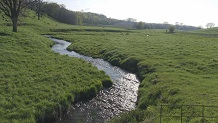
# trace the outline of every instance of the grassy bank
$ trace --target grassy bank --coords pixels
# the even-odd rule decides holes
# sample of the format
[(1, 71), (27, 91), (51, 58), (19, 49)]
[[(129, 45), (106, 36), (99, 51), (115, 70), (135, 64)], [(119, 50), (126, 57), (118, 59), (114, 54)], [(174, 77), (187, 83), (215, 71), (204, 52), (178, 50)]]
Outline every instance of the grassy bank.
[[(73, 42), (67, 50), (73, 50), (89, 56), (100, 57), (110, 62), (127, 70), (137, 73), (142, 82), (141, 82), (139, 91), (138, 110), (125, 114), (121, 115), (121, 119), (115, 119), (110, 122), (135, 122), (140, 121), (153, 122), (157, 122), (159, 117), (159, 108), (160, 104), (167, 104), (171, 105), (170, 112), (177, 110), (174, 105), (178, 104), (187, 105), (191, 104), (198, 105), (213, 105), (218, 106), (217, 86), (218, 72), (218, 58), (217, 54), (218, 50), (217, 33), (217, 29), (201, 30), (193, 32), (186, 32), (166, 33), (165, 30), (149, 30), (133, 31), (114, 28), (76, 26), (61, 24), (44, 15), (39, 22), (33, 12), (27, 11), (26, 18), (21, 18), (18, 33), (11, 33), (12, 28), (8, 22), (0, 20), (0, 55), (0, 66), (1, 70), (0, 77), (0, 120), (5, 123), (10, 122), (43, 122), (46, 120), (53, 120), (61, 115), (61, 112), (66, 112), (72, 102), (78, 99), (85, 99), (93, 97), (102, 87), (102, 82), (106, 82), (110, 79), (104, 73), (99, 71), (90, 64), (84, 62), (84, 61), (53, 53), (50, 48), (54, 43), (39, 34), (51, 34), (58, 38)], [(208, 111), (204, 112), (206, 116), (218, 116), (218, 111)], [(189, 122), (198, 122), (203, 119), (198, 118)], [(169, 119), (169, 122), (175, 122), (175, 119)]]
[[(179, 32), (171, 34), (164, 31), (166, 30), (141, 30), (143, 31), (120, 32), (104, 32), (76, 31), (61, 33), (57, 34), (55, 37), (67, 40), (73, 42), (71, 46), (67, 49), (76, 51), (91, 56), (104, 58), (104, 59), (129, 71), (136, 72), (142, 81), (140, 85), (139, 94), (138, 109), (142, 110), (137, 113), (142, 117), (141, 120), (146, 118), (140, 115), (145, 114), (144, 109), (152, 114), (152, 121), (155, 122), (158, 117), (158, 113), (160, 104), (168, 104), (172, 105), (181, 104), (185, 105), (185, 104), (218, 105), (217, 101), (218, 99), (217, 92), (217, 83), (218, 75), (217, 77), (218, 56), (217, 58), (218, 46), (217, 37), (212, 36), (198, 35), (186, 32)], [(125, 115), (123, 119), (134, 116)], [(213, 115), (208, 112), (207, 111), (207, 116)], [(136, 117), (136, 121), (140, 119)], [(217, 112), (212, 114), (217, 115)]]
[(95, 67), (90, 64), (78, 59), (55, 53), (51, 50), (51, 47), (54, 43), (40, 34), (47, 34), (51, 33), (50, 30), (61, 28), (78, 28), (78, 27), (61, 24), (45, 16), (41, 20), (37, 20), (37, 18), (32, 11), (27, 11), (25, 14), (25, 18), (20, 18), (18, 30), (18, 33), (11, 33), (12, 28), (10, 22), (0, 19), (0, 93), (0, 122), (5, 123), (11, 122), (16, 123), (20, 122), (24, 123), (45, 122), (53, 122), (59, 118), (64, 113), (66, 113), (72, 103), (79, 100), (85, 100), (94, 97), (103, 86), (106, 83), (111, 82), (109, 77), (102, 71), (100, 71)]

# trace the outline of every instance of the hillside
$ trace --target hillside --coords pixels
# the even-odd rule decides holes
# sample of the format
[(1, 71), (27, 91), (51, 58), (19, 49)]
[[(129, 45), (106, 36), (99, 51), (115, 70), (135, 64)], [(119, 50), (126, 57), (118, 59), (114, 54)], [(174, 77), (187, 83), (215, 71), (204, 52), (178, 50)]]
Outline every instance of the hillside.
[(89, 99), (96, 95), (99, 90), (103, 88), (102, 82), (110, 82), (109, 78), (104, 72), (100, 71), (95, 67), (81, 60), (61, 55), (52, 51), (51, 47), (54, 43), (40, 34), (50, 34), (50, 29), (67, 28), (79, 28), (71, 25), (62, 24), (44, 16), (41, 20), (37, 20), (34, 12), (29, 10), (24, 13), (22, 18), (19, 21), (18, 33), (13, 33), (12, 30), (11, 24), (1, 18), (0, 21), (0, 83), (0, 122), (4, 123), (19, 122), (25, 123), (44, 122), (53, 122), (66, 112), (72, 103), (80, 99), (80, 100)]
[[(41, 11), (41, 15), (48, 15), (53, 18), (59, 21), (60, 22), (75, 25), (86, 25), (97, 26), (116, 27), (130, 29), (167, 29), (171, 26), (174, 26), (170, 24), (164, 23), (149, 23), (143, 22), (142, 26), (139, 21), (138, 23), (137, 20), (132, 18), (128, 18), (124, 20), (120, 20), (112, 18), (109, 18), (102, 14), (94, 13), (90, 12), (78, 11), (72, 11), (67, 9), (62, 5), (56, 4), (58, 3), (48, 2), (45, 1), (41, 3), (41, 8), (40, 6)], [(178, 30), (195, 30), (199, 28), (197, 27), (185, 25), (174, 25)], [(35, 6), (29, 6), (29, 7), (31, 10), (35, 10), (37, 11)]]

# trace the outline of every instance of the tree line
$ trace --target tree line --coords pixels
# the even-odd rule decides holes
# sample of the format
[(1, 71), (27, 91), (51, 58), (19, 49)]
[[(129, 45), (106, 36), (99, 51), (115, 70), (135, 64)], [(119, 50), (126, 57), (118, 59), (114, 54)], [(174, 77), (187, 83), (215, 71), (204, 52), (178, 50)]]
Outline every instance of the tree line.
[(172, 27), (177, 30), (184, 30), (189, 31), (187, 30), (192, 30), (201, 29), (198, 27), (191, 26), (180, 24), (174, 24), (176, 25), (165, 23), (167, 22), (161, 23), (146, 23), (141, 21), (139, 22), (134, 24), (134, 27), (137, 29), (163, 29), (170, 30), (171, 27), (172, 29)]
[[(61, 5), (56, 3), (50, 2), (41, 2), (40, 5), (40, 12), (41, 16), (45, 15), (46, 14), (51, 17), (61, 22), (69, 24), (78, 25), (111, 25), (120, 21), (120, 20), (108, 18), (104, 15), (103, 14), (99, 14), (88, 12), (72, 11), (65, 8), (65, 5)], [(33, 5), (28, 7), (31, 9), (34, 10), (39, 13), (39, 7)]]
[[(169, 24), (165, 24), (167, 23), (160, 24), (154, 23), (136, 22), (137, 20), (132, 18), (128, 18), (125, 20), (119, 20), (111, 18), (109, 18), (102, 14), (98, 14), (89, 12), (85, 12), (71, 11), (67, 9), (66, 9), (64, 5), (60, 5), (56, 3), (44, 2), (42, 2), (41, 8), (41, 12), (48, 15), (61, 22), (69, 24), (78, 25), (105, 25), (119, 27), (123, 28), (136, 29), (167, 29), (173, 25)], [(191, 30), (198, 29), (198, 27), (189, 26), (176, 24), (175, 27), (175, 29), (182, 30)]]

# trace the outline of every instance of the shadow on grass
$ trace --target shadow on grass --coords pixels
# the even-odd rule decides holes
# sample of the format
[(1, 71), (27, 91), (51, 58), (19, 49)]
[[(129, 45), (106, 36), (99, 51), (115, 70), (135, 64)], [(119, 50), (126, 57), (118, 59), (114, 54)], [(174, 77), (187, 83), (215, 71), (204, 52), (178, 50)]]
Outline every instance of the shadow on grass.
[(10, 34), (4, 32), (0, 32), (0, 36), (10, 36)]

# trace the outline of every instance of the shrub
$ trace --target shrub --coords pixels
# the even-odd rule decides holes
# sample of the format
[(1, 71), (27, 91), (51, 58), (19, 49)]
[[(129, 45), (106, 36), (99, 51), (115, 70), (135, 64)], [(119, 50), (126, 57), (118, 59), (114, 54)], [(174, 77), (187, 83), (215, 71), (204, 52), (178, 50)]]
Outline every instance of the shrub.
[(176, 32), (175, 31), (175, 27), (174, 26), (170, 26), (169, 28), (169, 32), (172, 33)]

